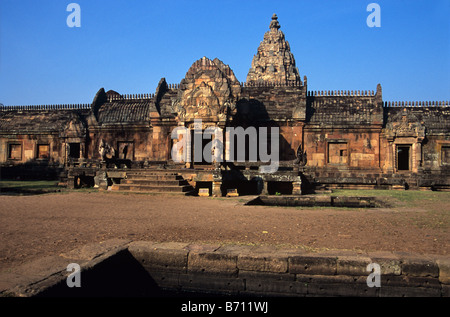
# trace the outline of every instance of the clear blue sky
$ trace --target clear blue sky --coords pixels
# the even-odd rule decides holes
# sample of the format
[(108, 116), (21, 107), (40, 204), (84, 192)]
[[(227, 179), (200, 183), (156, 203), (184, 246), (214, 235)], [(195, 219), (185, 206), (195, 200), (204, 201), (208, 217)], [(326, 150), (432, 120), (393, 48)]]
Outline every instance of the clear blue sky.
[[(400, 100), (411, 101), (450, 100), (450, 0), (397, 0), (367, 1), (359, 0), (321, 1), (305, 0), (285, 1), (245, 0), (171, 1), (105, 0), (0, 0), (0, 103), (10, 105), (90, 103), (98, 89), (115, 90), (121, 93), (154, 93), (159, 80), (164, 76), (169, 83), (179, 83), (193, 62), (202, 57), (218, 58), (233, 69), (239, 81), (244, 82), (254, 54), (268, 27), (273, 13), (277, 13), (282, 30), (289, 42), (302, 78), (308, 76), (308, 90), (374, 90), (379, 82), (383, 88), (383, 99), (387, 101)], [(367, 15), (366, 7), (373, 1), (381, 6), (381, 28), (369, 28), (366, 23)], [(81, 6), (81, 28), (70, 28), (65, 24), (69, 13), (66, 8), (73, 1)]]

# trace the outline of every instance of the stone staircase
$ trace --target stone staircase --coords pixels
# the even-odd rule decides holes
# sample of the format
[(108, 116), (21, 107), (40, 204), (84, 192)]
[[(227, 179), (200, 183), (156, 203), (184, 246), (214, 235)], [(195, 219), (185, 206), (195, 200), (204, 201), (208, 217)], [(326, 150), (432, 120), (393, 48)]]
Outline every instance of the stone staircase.
[(111, 190), (137, 192), (166, 193), (186, 195), (194, 192), (194, 188), (180, 175), (176, 172), (161, 170), (140, 170), (136, 171), (129, 171), (126, 178), (121, 180), (120, 184), (116, 184), (112, 186)]

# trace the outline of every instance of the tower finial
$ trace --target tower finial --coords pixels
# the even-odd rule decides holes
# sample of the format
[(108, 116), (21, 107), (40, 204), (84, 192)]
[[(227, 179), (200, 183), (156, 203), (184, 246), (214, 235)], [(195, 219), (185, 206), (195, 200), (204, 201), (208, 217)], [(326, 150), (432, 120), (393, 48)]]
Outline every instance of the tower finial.
[(270, 24), (269, 28), (272, 30), (276, 29), (277, 31), (280, 27), (280, 24), (279, 24), (277, 15), (274, 13), (272, 17), (272, 20)]

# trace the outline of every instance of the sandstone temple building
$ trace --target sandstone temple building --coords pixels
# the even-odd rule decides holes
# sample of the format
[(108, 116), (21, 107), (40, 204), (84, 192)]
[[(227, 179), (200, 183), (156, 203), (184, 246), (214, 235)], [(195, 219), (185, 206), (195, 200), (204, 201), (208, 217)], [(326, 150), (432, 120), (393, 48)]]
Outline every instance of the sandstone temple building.
[[(257, 49), (245, 82), (239, 82), (231, 68), (219, 59), (201, 58), (193, 63), (180, 83), (170, 84), (163, 77), (159, 82), (154, 93), (123, 95), (115, 91), (99, 89), (91, 104), (67, 105), (1, 106), (0, 111), (0, 161), (2, 178), (59, 178), (70, 187), (91, 186), (114, 190), (137, 190), (205, 193), (209, 195), (225, 195), (231, 191), (240, 195), (259, 193), (301, 194), (323, 188), (423, 189), (440, 190), (450, 189), (450, 109), (448, 101), (395, 102), (383, 101), (381, 84), (372, 90), (358, 91), (309, 91), (306, 76), (301, 76), (288, 42), (280, 28), (277, 16), (273, 15), (269, 28)], [(194, 161), (174, 162), (170, 149), (181, 140), (172, 138), (172, 130), (182, 126), (191, 132), (183, 137), (194, 138), (196, 132), (212, 127), (272, 128), (277, 127), (279, 166), (275, 173), (261, 173), (259, 167), (264, 164), (259, 157), (245, 156), (245, 160), (230, 159), (219, 162)], [(246, 149), (258, 141), (244, 135)], [(208, 139), (193, 146), (205, 147)], [(231, 143), (224, 135), (225, 144)], [(201, 127), (194, 127), (200, 121)]]

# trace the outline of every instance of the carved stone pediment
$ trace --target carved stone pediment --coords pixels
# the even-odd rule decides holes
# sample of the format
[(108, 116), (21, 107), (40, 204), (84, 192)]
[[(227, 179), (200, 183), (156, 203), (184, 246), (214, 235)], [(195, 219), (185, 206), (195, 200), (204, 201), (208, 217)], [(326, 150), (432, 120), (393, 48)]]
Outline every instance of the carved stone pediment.
[(425, 138), (425, 127), (416, 116), (405, 108), (404, 110), (394, 115), (389, 121), (386, 126), (386, 135), (389, 139), (393, 139), (396, 137), (413, 137), (421, 139)]
[(70, 138), (85, 138), (86, 134), (86, 127), (84, 123), (77, 117), (76, 116), (72, 116), (72, 117), (63, 131), (60, 133), (61, 137)]
[(190, 93), (185, 96), (185, 119), (201, 118), (218, 117), (220, 108), (219, 101), (213, 90), (211, 86), (204, 82), (202, 82), (199, 86), (195, 87)]
[(214, 121), (214, 122), (226, 120), (227, 116), (231, 114), (235, 111), (237, 101), (241, 91), (241, 87), (234, 74), (230, 68), (218, 59), (211, 60), (205, 57), (192, 64), (184, 79), (181, 82), (177, 97), (172, 100), (172, 110), (177, 116), (180, 121), (191, 121), (195, 119), (201, 119), (205, 121)]

